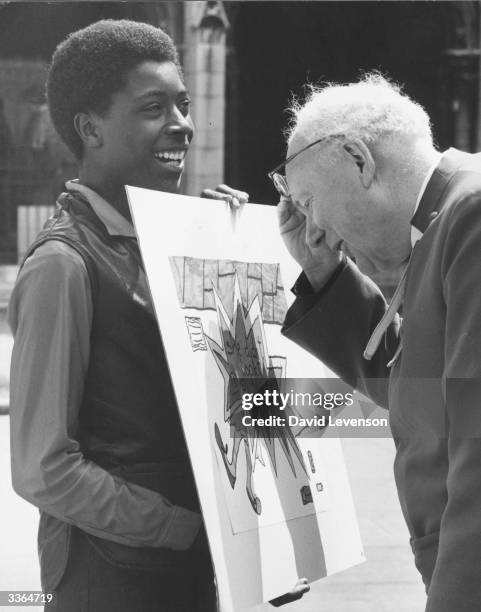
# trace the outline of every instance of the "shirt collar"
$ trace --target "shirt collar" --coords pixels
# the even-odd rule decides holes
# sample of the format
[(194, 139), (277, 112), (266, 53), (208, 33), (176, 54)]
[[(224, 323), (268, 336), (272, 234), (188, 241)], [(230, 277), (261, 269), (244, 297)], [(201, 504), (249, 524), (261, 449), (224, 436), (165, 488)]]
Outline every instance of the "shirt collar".
[[(413, 218), (418, 208), (427, 186), (437, 166), (438, 166), (443, 155), (442, 153), (437, 153), (435, 160), (428, 170), (426, 174), (418, 194), (415, 207), (412, 216)], [(418, 240), (422, 237), (423, 233), (417, 228), (411, 224), (411, 244), (413, 248)]]
[(103, 198), (93, 190), (86, 186), (81, 184), (76, 179), (65, 182), (65, 186), (68, 191), (75, 191), (79, 193), (88, 201), (94, 212), (99, 218), (105, 226), (109, 234), (113, 236), (122, 236), (132, 238), (136, 238), (134, 226)]

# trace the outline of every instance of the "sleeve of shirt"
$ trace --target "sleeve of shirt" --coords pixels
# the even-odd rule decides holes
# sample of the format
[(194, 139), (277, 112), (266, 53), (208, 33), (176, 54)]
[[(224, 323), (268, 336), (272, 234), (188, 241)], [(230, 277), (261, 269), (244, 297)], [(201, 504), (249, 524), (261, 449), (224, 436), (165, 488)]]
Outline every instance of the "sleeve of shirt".
[(188, 549), (197, 535), (201, 522), (201, 515), (171, 504), (158, 493), (113, 476), (96, 464), (85, 459), (75, 438), (85, 376), (88, 368), (93, 305), (87, 269), (80, 255), (67, 245), (58, 241), (49, 241), (37, 249), (21, 270), (10, 301), (8, 317), (14, 337), (10, 383), (11, 459), (13, 487), (18, 494), (42, 510), (93, 535), (130, 546), (165, 547), (180, 550)]
[(445, 394), (445, 412), (449, 434), (448, 439), (449, 464), (446, 482), (447, 503), (441, 521), (438, 553), (428, 593), (426, 612), (476, 612), (480, 609), (481, 595), (480, 569), (481, 565), (481, 489), (479, 485), (481, 465), (481, 303), (480, 277), (481, 247), (481, 197), (476, 194), (459, 203), (452, 212), (448, 234), (445, 242), (443, 265), (441, 271), (446, 309), (445, 350), (445, 368), (442, 381)]
[(387, 307), (386, 301), (378, 287), (367, 277), (361, 273), (353, 262), (346, 257), (326, 286), (315, 295), (305, 291), (305, 281), (301, 277), (298, 282), (304, 289), (289, 309), (282, 330), (284, 335), (318, 358), (348, 384), (356, 388), (381, 406), (388, 408), (388, 382), (390, 371), (387, 364), (393, 356), (399, 341), (400, 320), (397, 315), (386, 333), (385, 342), (381, 344), (371, 360), (364, 359), (363, 353), (372, 332), (382, 317)]

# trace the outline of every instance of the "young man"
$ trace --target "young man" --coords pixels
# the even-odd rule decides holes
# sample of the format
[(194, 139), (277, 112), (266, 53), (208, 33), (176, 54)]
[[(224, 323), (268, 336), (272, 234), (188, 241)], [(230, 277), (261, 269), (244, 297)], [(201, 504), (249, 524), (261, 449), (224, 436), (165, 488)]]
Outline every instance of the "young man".
[[(12, 475), (14, 490), (40, 509), (39, 548), (43, 591), (56, 592), (55, 609), (70, 612), (87, 609), (91, 612), (159, 610), (176, 612), (217, 609), (213, 572), (194, 481), (173, 392), (123, 186), (127, 184), (173, 192), (178, 190), (185, 158), (193, 133), (189, 101), (174, 44), (164, 32), (146, 24), (124, 21), (101, 21), (69, 36), (54, 53), (48, 79), (47, 90), (52, 120), (59, 134), (79, 161), (79, 180), (66, 183), (67, 192), (60, 195), (55, 216), (50, 219), (27, 254), (11, 298), (9, 320), (15, 339), (12, 361), (11, 392)], [(295, 592), (307, 590), (303, 584)]]

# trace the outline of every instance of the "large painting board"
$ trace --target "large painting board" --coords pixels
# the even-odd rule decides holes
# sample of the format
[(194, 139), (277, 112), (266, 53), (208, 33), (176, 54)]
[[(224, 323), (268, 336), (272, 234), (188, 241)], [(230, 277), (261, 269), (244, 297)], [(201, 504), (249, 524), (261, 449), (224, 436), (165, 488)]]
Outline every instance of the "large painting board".
[(278, 233), (275, 208), (250, 203), (234, 213), (222, 202), (126, 187), (191, 459), (216, 573), (221, 612), (239, 612), (283, 594), (303, 575), (312, 581), (362, 562), (364, 557), (340, 442), (336, 437), (302, 438), (283, 428), (267, 438), (254, 435), (242, 425), (243, 411), (237, 377), (303, 378), (326, 378), (334, 376), (326, 367), (279, 333), (288, 306), (292, 299), (289, 290), (300, 271), (287, 252)]

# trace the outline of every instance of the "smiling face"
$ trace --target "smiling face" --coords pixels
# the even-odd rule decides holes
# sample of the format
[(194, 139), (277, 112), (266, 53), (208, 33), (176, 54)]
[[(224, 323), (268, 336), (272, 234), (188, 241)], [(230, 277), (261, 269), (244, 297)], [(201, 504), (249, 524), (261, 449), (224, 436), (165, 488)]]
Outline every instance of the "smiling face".
[[(355, 260), (361, 271), (369, 275), (384, 270), (398, 269), (410, 254), (409, 233), (409, 224), (404, 222), (402, 207), (398, 205), (396, 194), (389, 183), (379, 178), (373, 169), (373, 181), (365, 180), (369, 169), (365, 161), (361, 172), (359, 157), (355, 157), (345, 149), (345, 143), (337, 141), (311, 148), (286, 166), (286, 174), (290, 192), (294, 201), (306, 216), (308, 225), (312, 224), (325, 231), (326, 241), (331, 250), (342, 250)], [(289, 148), (288, 155), (307, 144), (302, 139), (294, 137)]]
[(190, 99), (177, 68), (173, 62), (144, 61), (129, 72), (123, 89), (113, 94), (110, 108), (104, 116), (95, 116), (96, 127), (100, 136), (98, 145), (90, 149), (85, 148), (85, 155), (91, 155), (106, 192), (114, 192), (121, 186), (126, 184), (144, 188), (174, 192), (178, 190), (187, 150), (193, 135), (193, 124), (189, 114)]

